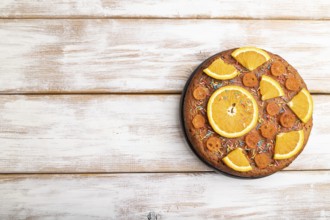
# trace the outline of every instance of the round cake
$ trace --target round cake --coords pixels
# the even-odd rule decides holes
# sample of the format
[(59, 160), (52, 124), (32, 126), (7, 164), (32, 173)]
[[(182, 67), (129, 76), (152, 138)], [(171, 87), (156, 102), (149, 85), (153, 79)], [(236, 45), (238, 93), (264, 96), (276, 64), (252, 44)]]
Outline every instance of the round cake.
[(269, 175), (288, 166), (303, 150), (308, 140), (312, 126), (313, 101), (305, 83), (295, 68), (282, 58), (265, 50), (253, 47), (242, 47), (221, 52), (205, 60), (193, 73), (187, 83), (182, 98), (182, 119), (184, 131), (189, 144), (197, 155), (205, 162), (216, 169), (228, 174), (241, 177), (261, 177)]

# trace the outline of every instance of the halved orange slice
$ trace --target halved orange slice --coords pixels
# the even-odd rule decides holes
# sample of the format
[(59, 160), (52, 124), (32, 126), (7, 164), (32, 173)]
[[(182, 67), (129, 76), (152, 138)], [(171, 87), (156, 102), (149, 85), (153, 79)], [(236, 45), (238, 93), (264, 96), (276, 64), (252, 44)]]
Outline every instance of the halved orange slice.
[(261, 49), (254, 47), (242, 47), (240, 48), (235, 50), (231, 55), (242, 65), (251, 71), (255, 69), (261, 65), (266, 62), (270, 59), (270, 55), (269, 57), (268, 53)]
[(292, 99), (288, 104), (288, 105), (292, 110), (300, 119), (301, 121), (305, 123), (308, 122), (312, 115), (313, 111), (313, 101), (311, 96), (309, 92), (304, 88), (296, 95)]
[(275, 148), (274, 153), (274, 159), (278, 160), (291, 158), (291, 157), (295, 155), (300, 151), (303, 146), (304, 138), (304, 134), (303, 130), (298, 130), (300, 131), (293, 131), (285, 133), (281, 133), (276, 136)]
[(254, 128), (257, 122), (258, 118), (258, 106), (253, 96), (245, 89), (239, 86), (230, 85), (222, 87), (215, 91), (211, 96), (208, 102), (207, 110), (207, 114), (209, 122), (214, 131), (221, 135), (225, 137), (232, 138), (239, 137), (244, 135)]
[(231, 79), (237, 76), (239, 73), (238, 71), (233, 65), (225, 63), (221, 58), (217, 58), (219, 59), (214, 60), (211, 65), (207, 68), (203, 70), (206, 74), (213, 78), (223, 80)]
[(227, 156), (222, 159), (223, 161), (226, 165), (234, 170), (242, 172), (246, 172), (252, 170), (252, 168), (246, 156), (241, 148), (236, 148), (236, 149), (230, 152)]
[(277, 97), (285, 95), (284, 94), (284, 92), (281, 86), (276, 80), (271, 77), (264, 75), (263, 75), (261, 80), (260, 83), (260, 92), (262, 96), (261, 100), (265, 100)]

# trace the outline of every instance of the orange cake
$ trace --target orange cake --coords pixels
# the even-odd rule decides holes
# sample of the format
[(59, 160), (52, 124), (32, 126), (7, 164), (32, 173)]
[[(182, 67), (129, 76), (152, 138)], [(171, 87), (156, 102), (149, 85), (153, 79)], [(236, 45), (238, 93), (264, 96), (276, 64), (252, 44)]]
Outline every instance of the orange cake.
[(187, 83), (182, 98), (182, 120), (185, 133), (189, 144), (197, 155), (205, 162), (218, 170), (231, 175), (243, 177), (260, 177), (269, 175), (288, 166), (301, 152), (307, 143), (312, 126), (313, 100), (303, 80), (296, 69), (279, 56), (255, 47), (242, 47), (221, 52), (205, 60), (194, 72)]

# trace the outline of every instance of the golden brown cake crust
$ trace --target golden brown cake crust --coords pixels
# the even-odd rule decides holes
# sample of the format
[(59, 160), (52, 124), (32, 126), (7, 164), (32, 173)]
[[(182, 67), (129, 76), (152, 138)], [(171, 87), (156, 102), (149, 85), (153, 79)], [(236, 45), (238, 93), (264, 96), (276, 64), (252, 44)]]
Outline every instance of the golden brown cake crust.
[[(267, 51), (271, 59), (253, 71), (249, 71), (238, 63), (230, 54), (236, 49), (224, 51), (213, 56), (204, 61), (194, 72), (190, 79), (187, 83), (185, 92), (182, 101), (182, 115), (183, 125), (188, 141), (195, 152), (202, 160), (218, 170), (231, 175), (242, 177), (261, 177), (269, 175), (288, 166), (300, 153), (304, 148), (308, 140), (312, 126), (312, 117), (307, 123), (303, 123), (297, 117), (292, 128), (286, 128), (281, 125), (280, 116), (285, 112), (294, 114), (286, 104), (303, 88), (307, 89), (306, 85), (296, 69), (279, 56), (271, 53)], [(259, 119), (256, 127), (247, 134), (238, 138), (225, 138), (214, 132), (208, 121), (207, 116), (206, 107), (211, 94), (217, 89), (226, 85), (238, 85), (243, 87), (249, 91), (258, 103), (259, 113)], [(273, 160), (275, 142), (275, 138), (271, 139), (263, 138), (260, 132), (260, 127), (267, 122), (275, 123), (277, 128), (277, 133), (303, 129), (304, 133), (304, 142), (302, 150), (297, 154), (289, 159), (279, 160)], [(272, 77), (280, 83), (285, 93), (284, 97), (279, 97), (261, 102), (261, 96), (258, 90), (259, 83), (253, 87), (247, 87), (243, 85), (243, 79), (244, 75), (251, 72), (255, 74), (260, 83), (261, 75), (267, 75)], [(227, 63), (234, 65), (241, 74), (230, 80), (217, 80), (212, 78), (204, 73), (203, 69), (207, 68), (213, 61), (220, 57)], [(222, 159), (229, 152), (238, 147), (244, 149), (247, 154), (248, 158), (253, 169), (247, 172), (238, 172), (228, 167), (223, 163)], [(252, 132), (258, 132), (261, 137), (255, 149), (248, 147), (245, 141), (245, 137)], [(271, 70), (271, 64), (276, 61), (283, 63), (286, 69), (286, 73), (279, 76), (272, 75)], [(215, 152), (208, 149), (206, 142), (211, 137), (218, 137), (221, 141), (221, 146), (219, 151)], [(262, 153), (264, 157), (269, 156), (270, 160), (270, 164), (261, 170), (256, 164), (255, 155)], [(298, 79), (300, 85), (298, 91), (288, 90), (285, 84), (287, 79), (292, 77)], [(271, 102), (276, 102), (280, 107), (280, 112), (273, 116), (267, 114), (266, 105)], [(192, 123), (195, 115), (202, 115), (205, 120), (204, 126), (200, 128), (195, 128)], [(199, 100), (194, 97), (194, 90), (198, 87), (205, 88), (206, 94), (206, 98)]]

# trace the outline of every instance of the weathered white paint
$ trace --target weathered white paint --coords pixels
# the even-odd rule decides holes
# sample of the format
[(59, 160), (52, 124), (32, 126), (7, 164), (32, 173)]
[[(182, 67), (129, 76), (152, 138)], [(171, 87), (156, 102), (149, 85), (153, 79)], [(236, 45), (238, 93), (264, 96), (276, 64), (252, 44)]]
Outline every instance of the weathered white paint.
[[(75, 95), (27, 96), (1, 95), (0, 100), (0, 173), (15, 172), (21, 173), (28, 172), (36, 173), (43, 172), (71, 173), (76, 172), (146, 172), (207, 171), (212, 170), (201, 163), (186, 144), (179, 122), (179, 95)], [(314, 95), (315, 106), (314, 125), (310, 139), (304, 151), (299, 157), (288, 169), (293, 170), (303, 170), (330, 169), (330, 149), (328, 144), (330, 137), (330, 96)]]
[(46, 0), (29, 1), (2, 0), (0, 3), (0, 16), (6, 18), (68, 18), (73, 17), (96, 18), (138, 18), (142, 17), (147, 18), (226, 18), (259, 19), (329, 19), (330, 3), (326, 0), (309, 1), (293, 0), (289, 1), (283, 0), (205, 0), (182, 0), (178, 1), (174, 0), (163, 0), (159, 1), (147, 0), (137, 0), (128, 2), (117, 0), (56, 0), (51, 2)]
[(324, 171), (312, 172), (284, 171), (265, 178), (250, 180), (237, 179), (213, 173), (195, 174), (123, 174), (101, 175), (28, 175), (0, 176), (1, 209), (0, 214), (0, 219), (111, 219), (115, 220), (140, 219), (147, 220), (148, 212), (154, 212), (161, 220), (184, 219), (190, 220), (211, 219), (325, 219), (330, 219), (330, 171)]
[(213, 54), (226, 49), (246, 45), (254, 45), (264, 48), (281, 55), (297, 68), (312, 92), (330, 93), (330, 68), (328, 59), (330, 52), (330, 21), (289, 21), (235, 20), (194, 20), (140, 19), (136, 20), (128, 19), (113, 19), (69, 20), (65, 19), (35, 20), (15, 20), (9, 19), (0, 21), (0, 89), (0, 93), (49, 92), (162, 92), (180, 92), (192, 71), (205, 59)]
[[(185, 143), (179, 124), (179, 95), (101, 95), (39, 96), (0, 96), (0, 173), (39, 173), (38, 175), (0, 175), (0, 219), (147, 219), (147, 215), (152, 212), (163, 220), (174, 219), (298, 219), (330, 219), (330, 173), (319, 169), (330, 170), (330, 153), (328, 144), (330, 136), (330, 96), (314, 96), (315, 101), (314, 128), (308, 145), (300, 157), (287, 169), (297, 171), (282, 171), (264, 179), (248, 180), (236, 179), (213, 173), (203, 173), (79, 175), (49, 175), (40, 173), (113, 172), (174, 172), (211, 171), (198, 160)], [(81, 93), (104, 92), (180, 92), (186, 80), (192, 71), (202, 60), (219, 51), (243, 45), (255, 45), (280, 54), (299, 70), (312, 92), (330, 93), (328, 54), (330, 50), (329, 40), (330, 34), (329, 21), (213, 20), (177, 20), (181, 18), (288, 19), (329, 19), (330, 4), (328, 0), (309, 1), (253, 0), (204, 0), (160, 1), (144, 0), (130, 1), (107, 0), (23, 1), (5, 0), (0, 2), (0, 18), (40, 18), (40, 20), (0, 19), (0, 93), (59, 93), (68, 92)], [(46, 18), (147, 18), (135, 19), (51, 20)], [(154, 20), (149, 18), (174, 18), (170, 20)]]

